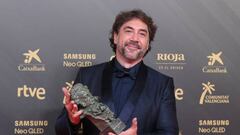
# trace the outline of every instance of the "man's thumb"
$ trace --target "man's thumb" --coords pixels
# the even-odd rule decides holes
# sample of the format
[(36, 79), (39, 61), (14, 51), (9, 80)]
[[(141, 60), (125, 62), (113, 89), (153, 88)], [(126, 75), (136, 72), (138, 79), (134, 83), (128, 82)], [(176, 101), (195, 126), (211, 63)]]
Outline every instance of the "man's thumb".
[(137, 117), (133, 118), (131, 128), (137, 129), (137, 118), (135, 118)]

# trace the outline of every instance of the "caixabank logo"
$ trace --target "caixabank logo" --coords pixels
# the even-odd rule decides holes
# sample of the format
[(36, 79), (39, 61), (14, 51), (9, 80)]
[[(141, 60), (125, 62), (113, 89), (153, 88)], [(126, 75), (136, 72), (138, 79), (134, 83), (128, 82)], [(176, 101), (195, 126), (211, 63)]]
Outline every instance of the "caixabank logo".
[(64, 53), (63, 56), (63, 67), (73, 68), (76, 67), (85, 67), (92, 66), (93, 64), (93, 62), (96, 58), (96, 54), (92, 53)]
[(156, 56), (156, 64), (158, 65), (158, 69), (161, 70), (183, 70), (186, 63), (186, 59), (184, 54), (182, 53), (157, 53)]
[(45, 64), (43, 64), (41, 58), (39, 54), (40, 49), (35, 49), (37, 50), (28, 50), (28, 51), (23, 53), (22, 56), (23, 54), (23, 63), (18, 65), (18, 67), (17, 67), (19, 71), (33, 71), (31, 72), (38, 71), (45, 71)]
[(199, 103), (200, 105), (207, 104), (228, 104), (230, 101), (230, 96), (225, 94), (223, 95), (218, 95), (214, 93), (216, 92), (217, 94), (217, 91), (215, 87), (215, 84), (212, 83), (208, 81), (207, 83), (202, 83), (203, 88), (202, 89), (203, 91), (200, 97)]
[(211, 55), (207, 56), (208, 61), (207, 65), (202, 68), (203, 73), (227, 73), (227, 69), (225, 65), (224, 67), (224, 63), (222, 58), (221, 57), (221, 56), (223, 52), (221, 51), (216, 53), (211, 53)]

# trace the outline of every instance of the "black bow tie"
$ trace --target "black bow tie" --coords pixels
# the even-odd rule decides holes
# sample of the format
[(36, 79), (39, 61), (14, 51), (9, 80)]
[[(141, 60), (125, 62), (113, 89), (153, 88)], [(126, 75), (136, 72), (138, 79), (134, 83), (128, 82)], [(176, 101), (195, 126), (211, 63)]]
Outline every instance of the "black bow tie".
[(121, 78), (125, 77), (129, 77), (134, 80), (136, 79), (136, 78), (135, 74), (127, 71), (121, 70), (116, 70), (114, 73), (116, 77)]

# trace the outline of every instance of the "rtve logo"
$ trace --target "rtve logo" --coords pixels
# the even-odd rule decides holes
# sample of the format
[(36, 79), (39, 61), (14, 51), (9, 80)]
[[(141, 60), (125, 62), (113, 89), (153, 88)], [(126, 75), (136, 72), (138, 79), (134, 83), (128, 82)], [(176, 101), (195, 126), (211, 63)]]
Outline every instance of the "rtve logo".
[(183, 98), (184, 92), (182, 88), (179, 88), (175, 89), (175, 96), (176, 100), (183, 100)]
[(18, 87), (17, 90), (17, 97), (24, 97), (29, 98), (27, 97), (36, 98), (39, 100), (44, 100), (45, 98), (46, 90), (43, 88), (42, 87), (38, 88), (33, 88), (26, 86), (28, 85), (23, 85), (23, 87)]

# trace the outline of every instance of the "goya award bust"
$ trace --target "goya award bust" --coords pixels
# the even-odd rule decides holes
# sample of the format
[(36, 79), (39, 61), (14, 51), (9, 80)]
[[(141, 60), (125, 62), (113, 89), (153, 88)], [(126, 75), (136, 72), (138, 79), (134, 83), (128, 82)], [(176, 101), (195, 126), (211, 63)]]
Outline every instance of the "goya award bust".
[(74, 85), (70, 92), (71, 96), (71, 98), (77, 105), (78, 103), (79, 108), (83, 110), (83, 114), (81, 115), (81, 119), (82, 118), (86, 117), (87, 118), (100, 130), (100, 134), (104, 135), (108, 133), (108, 132), (112, 132), (116, 134), (118, 134), (124, 130), (126, 126), (120, 119), (115, 117), (114, 113), (110, 110), (108, 106), (100, 102), (99, 103), (98, 97), (92, 95), (89, 90), (87, 86), (82, 85), (81, 83), (78, 83)]

